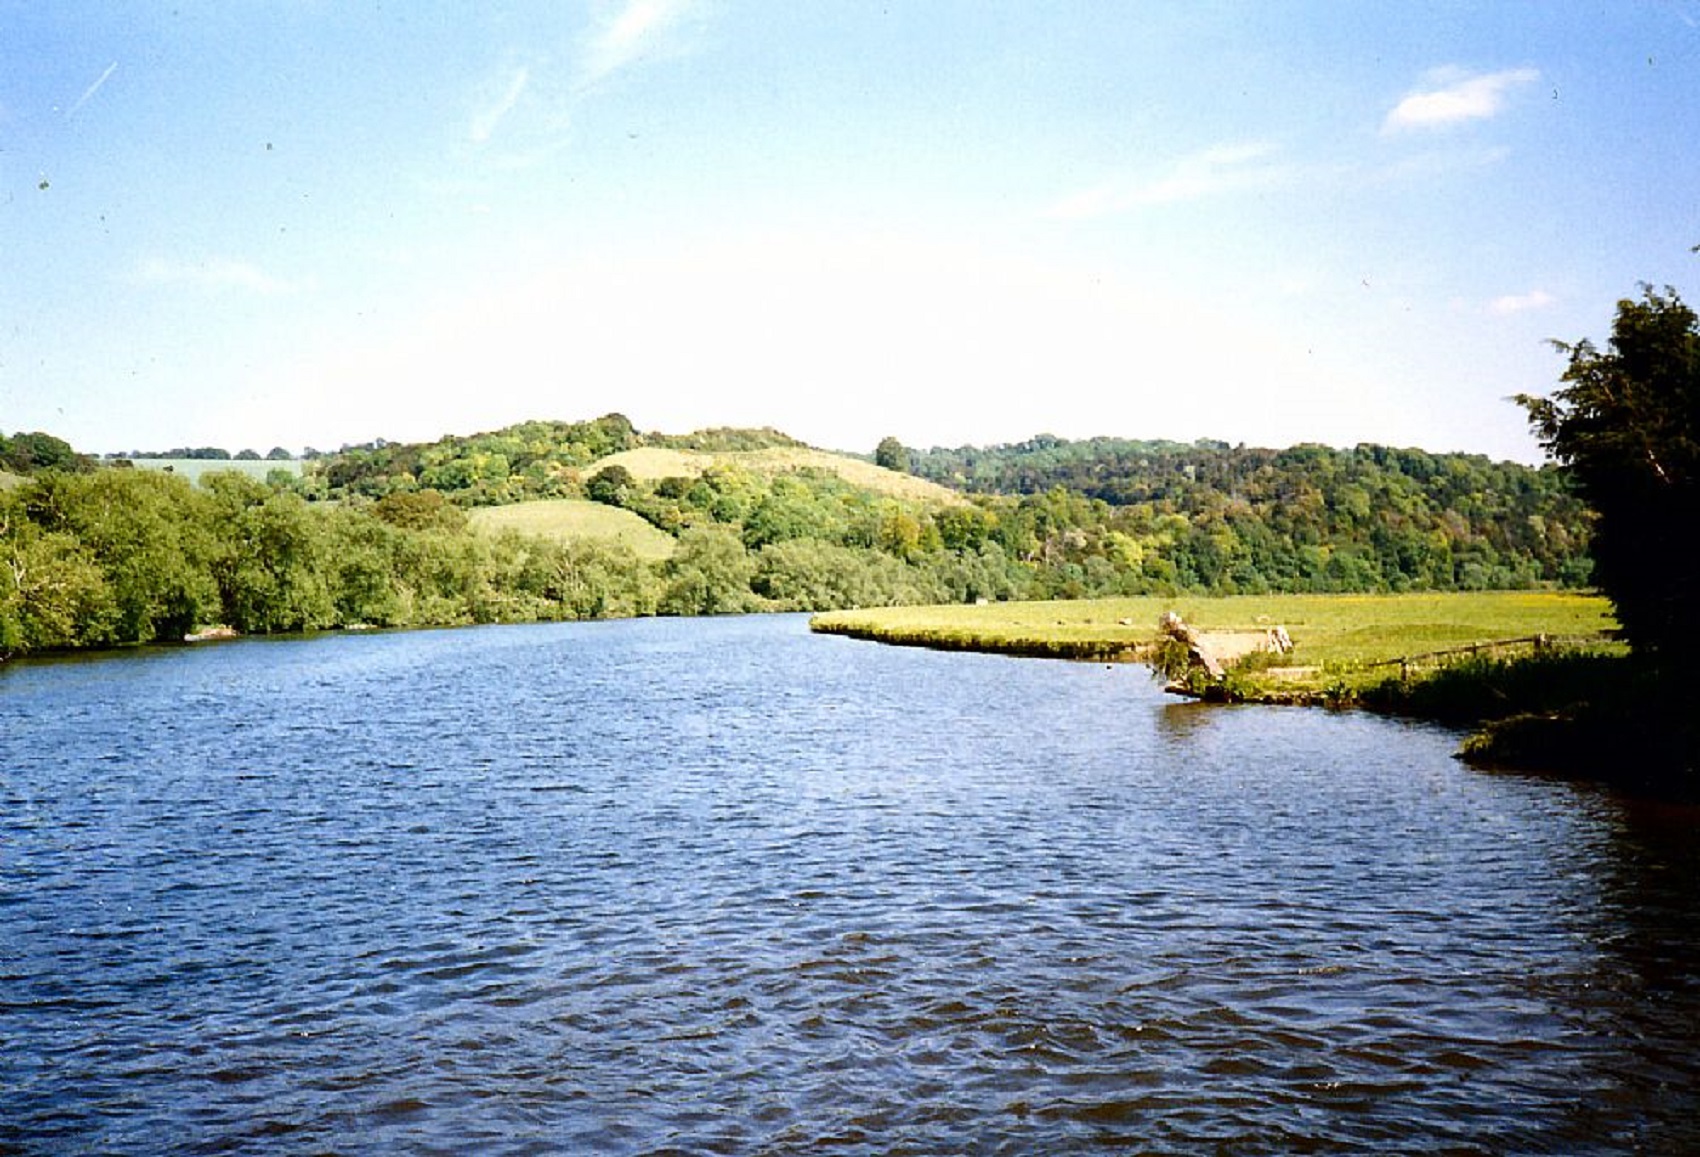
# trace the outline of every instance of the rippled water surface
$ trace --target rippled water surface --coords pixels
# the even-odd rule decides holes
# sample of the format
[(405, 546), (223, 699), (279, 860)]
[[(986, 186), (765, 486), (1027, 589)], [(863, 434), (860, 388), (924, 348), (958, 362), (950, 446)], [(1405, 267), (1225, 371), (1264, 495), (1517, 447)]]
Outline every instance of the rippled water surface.
[(1142, 669), (910, 651), (809, 635), (799, 617), (520, 627), (232, 644), (0, 669), (0, 1152), (974, 1153), (1259, 1152), (1679, 1152), (1700, 1149), (1700, 931), (1695, 818), (1536, 778), (1480, 775), (1452, 761), (1456, 735), (1370, 717), (1281, 709), (1207, 709), (1166, 700)]

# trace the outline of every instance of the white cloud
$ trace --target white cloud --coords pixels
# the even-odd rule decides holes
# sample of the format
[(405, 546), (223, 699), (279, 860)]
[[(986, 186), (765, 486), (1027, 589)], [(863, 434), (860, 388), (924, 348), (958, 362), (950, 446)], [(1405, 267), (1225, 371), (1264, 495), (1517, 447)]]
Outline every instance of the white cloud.
[(1383, 123), (1383, 132), (1442, 127), (1464, 122), (1491, 118), (1502, 111), (1511, 90), (1538, 80), (1540, 74), (1537, 69), (1525, 67), (1484, 74), (1471, 75), (1449, 70), (1430, 75), (1428, 86), (1406, 95), (1388, 114)]
[(476, 144), (481, 144), (489, 140), (503, 120), (518, 102), (526, 87), (530, 74), (528, 68), (522, 66), (513, 72), (500, 94), (485, 103), (473, 116), (468, 133), (469, 139)]
[(1274, 161), (1275, 146), (1262, 142), (1247, 142), (1214, 147), (1181, 158), (1156, 177), (1109, 183), (1067, 196), (1048, 207), (1042, 215), (1063, 220), (1085, 219), (1125, 212), (1138, 207), (1184, 202), (1278, 184), (1292, 177), (1291, 169)]
[(216, 257), (195, 261), (181, 261), (158, 257), (143, 260), (135, 271), (133, 280), (143, 285), (184, 285), (217, 291), (238, 290), (266, 295), (296, 292), (299, 285), (276, 277), (248, 262)]
[(616, 10), (599, 23), (584, 45), (576, 87), (583, 91), (659, 49), (665, 34), (682, 22), (692, 9), (692, 0), (626, 0)]
[(1556, 303), (1556, 298), (1544, 290), (1535, 289), (1523, 294), (1499, 296), (1489, 304), (1489, 311), (1495, 315), (1504, 316), (1543, 308)]

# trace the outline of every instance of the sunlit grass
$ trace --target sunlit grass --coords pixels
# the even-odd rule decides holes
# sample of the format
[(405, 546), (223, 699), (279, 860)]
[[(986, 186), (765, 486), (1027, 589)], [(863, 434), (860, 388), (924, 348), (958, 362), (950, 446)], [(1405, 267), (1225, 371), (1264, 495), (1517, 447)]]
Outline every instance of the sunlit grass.
[(243, 459), (140, 458), (133, 460), (135, 469), (171, 472), (195, 484), (205, 474), (217, 472), (236, 472), (264, 482), (275, 469), (298, 477), (303, 474), (303, 460)]
[(640, 481), (653, 482), (666, 477), (697, 477), (715, 465), (734, 466), (758, 475), (771, 476), (810, 468), (834, 474), (848, 484), (904, 500), (940, 504), (959, 504), (966, 501), (959, 493), (926, 479), (889, 470), (864, 460), (813, 448), (783, 446), (751, 451), (705, 452), (656, 447), (642, 447), (617, 453), (594, 462), (584, 470), (586, 478), (609, 465), (621, 465)]
[(1284, 627), (1295, 644), (1293, 652), (1278, 661), (1280, 671), (1247, 671), (1246, 679), (1286, 690), (1333, 688), (1346, 691), (1386, 677), (1388, 670), (1375, 665), (1432, 652), (1537, 635), (1594, 647), (1610, 647), (1603, 634), (1616, 627), (1608, 601), (1587, 593), (1542, 591), (1383, 595), (1284, 595), (1213, 598), (1200, 596), (1016, 603), (845, 611), (815, 616), (814, 629), (901, 644), (1085, 658), (1132, 658), (1155, 639), (1158, 616), (1171, 609), (1198, 630), (1243, 630)]
[(563, 542), (586, 540), (627, 545), (644, 561), (660, 561), (671, 557), (676, 540), (634, 513), (601, 503), (576, 499), (545, 499), (502, 506), (476, 508), (468, 512), (474, 528), (491, 532), (506, 529)]

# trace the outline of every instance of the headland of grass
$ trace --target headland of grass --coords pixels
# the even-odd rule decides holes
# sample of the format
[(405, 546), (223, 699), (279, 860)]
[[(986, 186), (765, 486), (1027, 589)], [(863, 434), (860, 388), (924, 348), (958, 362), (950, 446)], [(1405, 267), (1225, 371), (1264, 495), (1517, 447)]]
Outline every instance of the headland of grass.
[(1236, 699), (1302, 701), (1310, 697), (1352, 701), (1366, 688), (1417, 667), (1444, 666), (1448, 654), (1490, 653), (1489, 644), (1540, 638), (1551, 644), (1598, 649), (1614, 648), (1606, 635), (1616, 627), (1608, 601), (1596, 595), (1572, 592), (1533, 591), (1359, 595), (1280, 595), (1217, 597), (1157, 597), (902, 608), (832, 612), (811, 619), (813, 630), (896, 644), (1104, 661), (1139, 661), (1158, 639), (1158, 617), (1172, 610), (1196, 630), (1246, 632), (1284, 627), (1295, 646), (1286, 656), (1257, 656), (1231, 671)]
[(1375, 595), (1296, 595), (1125, 599), (882, 609), (821, 614), (810, 621), (813, 630), (896, 644), (1104, 661), (1158, 659), (1159, 616), (1172, 610), (1200, 634), (1286, 631), (1294, 646), (1288, 654), (1254, 653), (1232, 664), (1220, 679), (1180, 678), (1170, 685), (1180, 693), (1218, 701), (1357, 707), (1473, 728), (1459, 755), (1473, 764), (1544, 771), (1607, 781), (1632, 792), (1689, 798), (1697, 794), (1686, 753), (1696, 748), (1692, 725), (1671, 717), (1667, 703), (1615, 636), (1617, 625), (1608, 600), (1590, 593), (1542, 591)]

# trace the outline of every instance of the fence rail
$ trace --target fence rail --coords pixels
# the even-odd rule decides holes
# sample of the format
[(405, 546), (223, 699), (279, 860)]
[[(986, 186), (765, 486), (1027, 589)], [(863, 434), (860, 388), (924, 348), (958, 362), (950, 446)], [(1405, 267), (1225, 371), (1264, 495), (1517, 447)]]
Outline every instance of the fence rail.
[(1551, 635), (1542, 633), (1518, 638), (1480, 642), (1374, 662), (1367, 665), (1370, 669), (1387, 666), (1399, 666), (1401, 679), (1406, 677), (1410, 668), (1453, 656), (1490, 653), (1522, 647), (1529, 647), (1536, 653), (1562, 646), (1606, 641), (1606, 635)]

